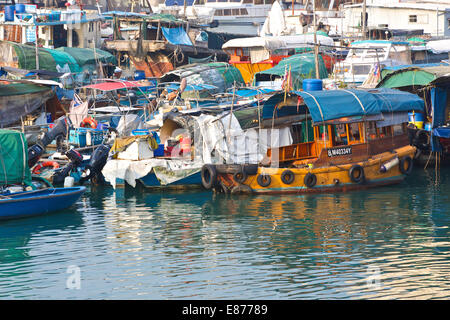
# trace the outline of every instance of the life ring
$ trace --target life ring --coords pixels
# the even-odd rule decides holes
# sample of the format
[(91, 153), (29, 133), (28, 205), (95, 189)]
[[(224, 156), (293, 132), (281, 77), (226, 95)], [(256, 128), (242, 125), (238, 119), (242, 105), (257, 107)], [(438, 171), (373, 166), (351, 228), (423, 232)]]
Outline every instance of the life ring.
[(242, 184), (246, 180), (248, 176), (244, 169), (240, 171), (238, 171), (233, 174), (233, 179), (238, 183)]
[(214, 165), (207, 164), (202, 167), (201, 172), (201, 176), (202, 184), (206, 189), (210, 189), (216, 185), (217, 179), (217, 172)]
[(359, 165), (354, 165), (350, 168), (349, 172), (349, 176), (352, 182), (357, 183), (361, 183), (365, 181), (365, 176), (363, 167)]
[(315, 186), (317, 182), (317, 176), (315, 174), (311, 173), (307, 173), (304, 178), (304, 184), (309, 188), (311, 188)]
[(282, 172), (281, 177), (281, 181), (284, 183), (289, 185), (290, 184), (295, 180), (295, 174), (290, 170), (286, 170)]
[(262, 187), (266, 187), (270, 185), (271, 183), (271, 176), (269, 175), (263, 174), (259, 174), (257, 178), (257, 183)]
[(57, 162), (53, 161), (48, 161), (40, 163), (34, 167), (32, 173), (37, 175), (41, 174), (41, 172), (40, 170), (45, 167), (51, 167), (54, 169), (58, 169), (60, 166)]
[[(413, 168), (413, 160), (408, 155), (400, 160), (399, 165), (400, 172), (406, 175), (409, 175), (411, 172)], [(405, 167), (405, 165), (407, 162), (407, 167)]]
[(86, 127), (94, 129), (96, 129), (98, 125), (98, 123), (95, 119), (91, 117), (86, 117), (88, 118), (83, 119), (80, 125), (82, 127)]

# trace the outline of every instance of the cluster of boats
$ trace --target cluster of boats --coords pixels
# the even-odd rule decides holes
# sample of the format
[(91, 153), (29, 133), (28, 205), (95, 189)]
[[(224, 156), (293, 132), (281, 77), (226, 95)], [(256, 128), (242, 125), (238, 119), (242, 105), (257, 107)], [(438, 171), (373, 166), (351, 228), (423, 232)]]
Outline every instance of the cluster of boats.
[[(99, 77), (68, 91), (59, 81), (67, 76), (38, 69), (17, 80), (17, 68), (1, 68), (3, 78), (0, 82), (0, 216), (4, 219), (34, 215), (66, 208), (76, 202), (86, 189), (85, 184), (132, 188), (142, 187), (152, 190), (192, 188), (196, 187), (224, 193), (243, 194), (338, 192), (399, 183), (412, 172), (414, 163), (433, 157), (444, 157), (449, 151), (450, 128), (447, 124), (447, 91), (450, 86), (450, 67), (444, 62), (413, 65), (408, 42), (380, 40), (356, 41), (344, 50), (334, 48), (332, 39), (319, 33), (290, 36), (241, 38), (231, 40), (222, 47), (229, 57), (229, 62), (197, 62), (183, 65), (158, 77), (146, 77), (146, 71), (136, 70), (133, 77), (122, 78), (118, 67), (103, 78)], [(326, 49), (314, 54), (312, 45)]]

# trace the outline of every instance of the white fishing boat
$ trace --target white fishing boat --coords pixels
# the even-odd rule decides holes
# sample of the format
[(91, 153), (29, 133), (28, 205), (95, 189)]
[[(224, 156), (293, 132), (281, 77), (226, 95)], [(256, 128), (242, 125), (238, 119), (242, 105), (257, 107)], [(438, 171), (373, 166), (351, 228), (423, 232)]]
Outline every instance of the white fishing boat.
[(260, 30), (268, 14), (272, 7), (273, 0), (185, 0), (171, 0), (167, 0), (152, 7), (154, 12), (162, 13), (164, 12), (186, 16), (187, 19), (211, 25), (210, 31), (254, 36), (258, 35), (258, 30)]
[(411, 50), (408, 42), (404, 42), (381, 40), (365, 40), (353, 42), (350, 47), (346, 59), (340, 63), (335, 65), (334, 72), (330, 80), (342, 82), (349, 86), (357, 86), (363, 84), (372, 73), (378, 73), (383, 67), (388, 66), (402, 65), (411, 64)]

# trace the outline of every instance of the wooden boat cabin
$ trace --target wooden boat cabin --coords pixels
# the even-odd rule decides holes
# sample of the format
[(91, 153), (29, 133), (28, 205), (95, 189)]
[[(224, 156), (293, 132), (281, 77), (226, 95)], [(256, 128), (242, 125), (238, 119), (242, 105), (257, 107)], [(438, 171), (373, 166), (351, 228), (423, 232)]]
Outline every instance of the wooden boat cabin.
[(289, 127), (291, 136), (289, 143), (275, 148), (270, 148), (258, 164), (235, 164), (205, 165), (202, 169), (202, 182), (205, 187), (219, 191), (236, 193), (287, 193), (341, 191), (398, 183), (411, 173), (416, 147), (410, 146), (407, 131), (408, 111), (424, 112), (424, 101), (414, 94), (389, 89), (367, 91), (359, 90), (307, 91), (276, 94), (264, 104), (259, 121), (259, 128), (284, 128)]

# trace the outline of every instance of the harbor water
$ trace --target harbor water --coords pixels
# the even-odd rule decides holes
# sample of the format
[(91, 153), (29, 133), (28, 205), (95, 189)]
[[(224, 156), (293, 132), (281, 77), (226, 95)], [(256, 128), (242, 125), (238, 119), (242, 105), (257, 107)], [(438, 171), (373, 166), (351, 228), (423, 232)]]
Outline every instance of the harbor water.
[(76, 204), (68, 210), (34, 218), (0, 222), (0, 299), (444, 299), (450, 297), (450, 168), (438, 171), (415, 168), (412, 175), (399, 185), (346, 193), (277, 196), (234, 196), (210, 193), (202, 190), (185, 192), (150, 192), (143, 190), (115, 190), (106, 187), (89, 189)]

